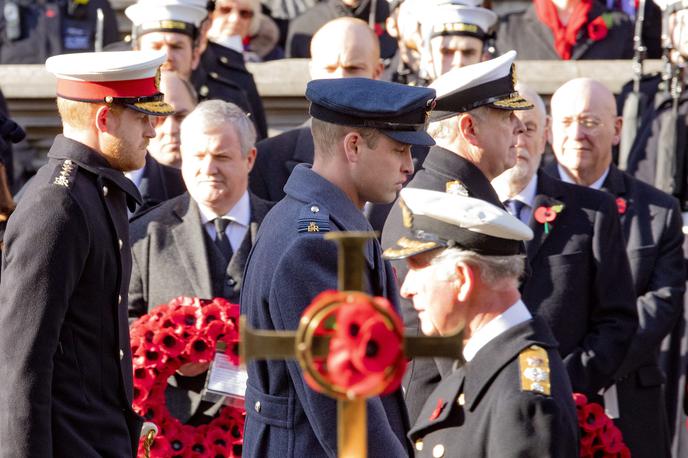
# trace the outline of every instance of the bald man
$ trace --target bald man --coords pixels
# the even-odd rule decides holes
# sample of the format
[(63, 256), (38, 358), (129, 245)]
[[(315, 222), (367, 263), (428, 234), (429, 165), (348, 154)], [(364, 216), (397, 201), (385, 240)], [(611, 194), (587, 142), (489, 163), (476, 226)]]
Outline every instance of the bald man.
[[(382, 71), (382, 64), (380, 58), (380, 49), (377, 37), (364, 21), (355, 18), (343, 17), (328, 22), (314, 35), (311, 44), (311, 52), (310, 71), (312, 79), (358, 77), (378, 79)], [(255, 195), (270, 201), (280, 201), (284, 196), (283, 187), (295, 166), (300, 163), (313, 164), (314, 149), (309, 120), (300, 127), (257, 143), (257, 156), (255, 165), (250, 175), (249, 187)]]
[[(549, 171), (564, 181), (606, 191), (615, 198), (626, 242), (626, 250), (630, 263), (639, 324), (622, 365), (616, 372), (616, 383), (606, 392), (615, 393), (618, 400), (618, 417), (614, 422), (619, 426), (633, 457), (670, 456), (667, 420), (662, 396), (664, 376), (658, 365), (659, 346), (662, 340), (673, 327), (682, 311), (685, 275), (681, 245), (683, 241), (681, 214), (676, 199), (644, 183), (617, 169), (612, 163), (612, 147), (619, 142), (621, 125), (612, 93), (601, 83), (586, 78), (570, 80), (556, 91), (552, 99), (552, 145), (558, 164), (554, 164)], [(606, 396), (608, 411), (615, 411), (614, 396)], [(615, 285), (617, 295), (624, 288), (625, 283), (619, 282)]]
[[(518, 85), (518, 91), (534, 105), (533, 110), (515, 112), (526, 128), (517, 135), (516, 164), (493, 180), (492, 184), (511, 214), (530, 226), (535, 237), (526, 243), (527, 258), (532, 272), (521, 287), (524, 301), (532, 312), (546, 320), (559, 344), (558, 350), (564, 360), (574, 390), (595, 398), (600, 389), (613, 383), (615, 373), (621, 364), (636, 327), (635, 298), (631, 289), (617, 288), (618, 284), (631, 284), (631, 276), (614, 199), (605, 193), (565, 183), (551, 177), (539, 170), (550, 122), (542, 99), (530, 88)], [(563, 208), (549, 224), (547, 231), (533, 214), (535, 209), (562, 204)]]

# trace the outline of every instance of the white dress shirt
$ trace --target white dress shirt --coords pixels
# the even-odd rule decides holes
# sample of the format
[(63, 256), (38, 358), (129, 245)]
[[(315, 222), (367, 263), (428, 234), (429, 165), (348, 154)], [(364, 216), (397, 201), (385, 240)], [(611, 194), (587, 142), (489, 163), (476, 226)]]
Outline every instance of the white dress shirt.
[(464, 359), (468, 362), (472, 360), (479, 351), (481, 349), (492, 340), (516, 325), (532, 319), (532, 316), (524, 303), (520, 299), (498, 316), (479, 329), (468, 341), (464, 347), (463, 352)]
[(524, 205), (520, 212), (517, 216), (524, 224), (528, 224), (532, 214), (537, 187), (538, 179), (537, 174), (535, 173), (525, 188), (515, 195), (510, 197), (505, 194), (503, 189), (500, 193), (498, 189), (498, 194), (500, 201), (504, 202), (508, 200), (513, 200), (522, 202)]
[[(607, 168), (600, 178), (598, 178), (595, 182), (588, 186), (588, 187), (596, 190), (600, 190), (609, 173), (609, 168)], [(561, 165), (557, 164), (558, 169), (561, 180), (567, 183), (573, 184), (577, 184), (571, 177), (568, 173)]]

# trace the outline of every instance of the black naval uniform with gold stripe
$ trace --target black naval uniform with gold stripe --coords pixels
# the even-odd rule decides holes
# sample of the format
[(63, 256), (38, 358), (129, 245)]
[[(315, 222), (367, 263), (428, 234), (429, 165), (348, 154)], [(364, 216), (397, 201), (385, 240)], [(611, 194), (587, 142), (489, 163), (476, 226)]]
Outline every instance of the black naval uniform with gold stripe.
[(489, 342), (465, 365), (446, 376), (428, 399), (408, 436), (414, 445), (416, 456), (440, 458), (509, 457), (578, 457), (578, 428), (576, 412), (566, 370), (556, 348), (556, 342), (544, 321), (537, 317), (512, 327)]
[[(409, 182), (408, 187), (445, 192), (451, 189), (488, 202), (501, 208), (502, 205), (496, 192), (480, 169), (466, 159), (453, 152), (439, 146), (435, 145), (430, 150), (423, 164), (423, 169), (417, 172), (413, 179)], [(444, 373), (450, 371), (453, 363), (450, 359), (442, 358), (431, 359), (420, 358), (411, 360), (404, 381), (405, 399), (410, 421), (414, 422), (427, 398), (441, 378)], [(400, 237), (404, 235), (407, 229), (402, 225), (402, 213), (397, 200), (388, 215), (382, 234), (382, 245), (385, 249), (393, 246)], [(402, 298), (400, 302), (402, 315), (406, 332), (415, 335), (420, 335), (418, 315), (410, 301)], [(408, 271), (406, 261), (391, 261), (397, 275), (398, 287), (402, 284)]]
[(129, 457), (135, 454), (141, 422), (131, 407), (133, 387), (127, 312), (127, 294), (131, 269), (127, 212), (140, 197), (134, 185), (119, 171), (112, 169), (103, 157), (81, 143), (58, 135), (48, 155), (49, 160), (32, 180), (9, 221), (5, 234), (0, 291), (0, 364), (4, 380), (0, 388), (0, 455), (16, 457)]

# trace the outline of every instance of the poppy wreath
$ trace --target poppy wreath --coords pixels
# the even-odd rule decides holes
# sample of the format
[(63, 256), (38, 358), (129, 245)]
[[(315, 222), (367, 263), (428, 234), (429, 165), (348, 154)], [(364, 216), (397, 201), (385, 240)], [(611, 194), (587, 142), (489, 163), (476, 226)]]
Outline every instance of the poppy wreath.
[[(239, 305), (230, 303), (223, 299), (203, 300), (196, 298), (178, 297), (166, 304), (160, 305), (134, 322), (130, 328), (134, 381), (134, 410), (146, 420), (154, 423), (160, 429), (150, 449), (150, 457), (178, 458), (195, 457), (236, 457), (241, 456), (245, 410), (224, 405), (209, 424), (197, 426), (184, 425), (167, 410), (165, 399), (167, 381), (182, 365), (190, 363), (208, 363), (212, 361), (217, 342), (226, 342), (228, 350), (226, 354), (232, 363), (239, 365), (239, 358), (237, 350), (239, 335), (238, 329)], [(142, 440), (137, 456), (144, 456)]]
[(574, 393), (573, 397), (575, 402), (577, 412), (580, 435), (580, 458), (595, 458), (599, 457), (612, 458), (631, 458), (630, 451), (623, 441), (621, 432), (609, 417), (605, 414), (604, 409), (600, 404), (588, 401), (585, 395), (578, 393)]
[[(326, 356), (317, 357), (313, 362), (319, 379), (350, 397), (362, 398), (391, 393), (399, 387), (407, 364), (403, 351), (403, 326), (400, 318), (389, 301), (382, 297), (373, 297), (357, 292), (326, 291), (318, 295), (304, 312), (304, 316), (315, 310), (320, 310), (332, 304), (336, 304), (322, 321), (316, 330), (315, 335), (329, 339), (329, 350)], [(322, 387), (306, 372), (306, 382), (315, 390), (322, 393)]]

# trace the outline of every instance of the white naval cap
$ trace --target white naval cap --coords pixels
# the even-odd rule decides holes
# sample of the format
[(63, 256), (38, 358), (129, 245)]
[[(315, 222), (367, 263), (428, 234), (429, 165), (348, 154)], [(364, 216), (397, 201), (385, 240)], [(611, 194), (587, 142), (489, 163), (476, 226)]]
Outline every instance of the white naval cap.
[(446, 3), (428, 7), (421, 20), (421, 32), (424, 42), (427, 46), (432, 38), (438, 36), (453, 35), (470, 36), (478, 38), (483, 41), (488, 38), (499, 17), (492, 11), (481, 7), (467, 6), (449, 3)]
[(437, 78), (430, 86), (436, 90), (437, 96), (435, 108), (431, 113), (430, 120), (437, 121), (453, 116), (457, 113), (466, 112), (481, 106), (489, 106), (500, 109), (509, 110), (517, 110), (530, 109), (534, 106), (520, 95), (515, 89), (516, 79), (514, 61), (518, 53), (512, 50), (499, 57), (475, 64), (453, 69)]
[(141, 0), (125, 9), (125, 14), (133, 23), (135, 35), (140, 36), (147, 33), (160, 31), (186, 34), (195, 39), (198, 33), (198, 29), (208, 14), (206, 3), (195, 0)]
[(163, 95), (159, 89), (159, 68), (166, 58), (165, 51), (132, 51), (98, 52), (66, 54), (53, 56), (47, 59), (45, 65), (47, 70), (57, 77), (57, 96), (71, 100), (94, 103), (111, 103), (120, 104), (144, 113), (154, 115), (167, 115), (174, 112), (171, 106), (163, 101)]
[(528, 226), (502, 209), (483, 200), (452, 193), (412, 188), (404, 188), (400, 194), (400, 204), (402, 208), (402, 221), (408, 232), (398, 240), (396, 245), (385, 250), (383, 254), (386, 259), (401, 259), (439, 248), (455, 247), (476, 252), (483, 255), (504, 256), (522, 254), (522, 241), (533, 239), (533, 232)]

